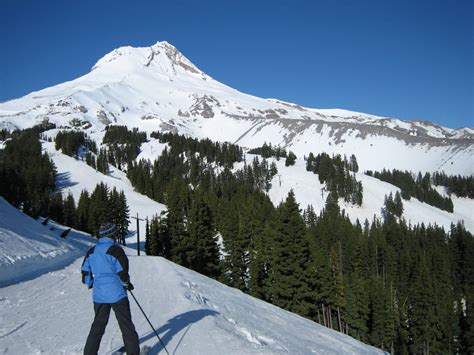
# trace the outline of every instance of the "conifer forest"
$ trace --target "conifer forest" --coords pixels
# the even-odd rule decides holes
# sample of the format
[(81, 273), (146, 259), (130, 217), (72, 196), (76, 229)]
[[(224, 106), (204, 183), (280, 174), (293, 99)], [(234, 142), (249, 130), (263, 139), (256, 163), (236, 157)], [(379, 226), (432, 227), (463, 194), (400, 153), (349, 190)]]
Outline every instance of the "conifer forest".
[[(382, 218), (352, 222), (338, 203), (339, 199), (359, 206), (364, 203), (364, 192), (354, 173), (359, 171), (357, 158), (323, 153), (297, 157), (293, 152), (268, 144), (248, 152), (234, 144), (200, 140), (171, 133), (155, 132), (149, 136), (167, 146), (154, 160), (137, 160), (141, 144), (148, 140), (146, 133), (120, 126), (108, 126), (102, 143), (93, 141), (81, 131), (60, 130), (55, 137), (55, 148), (107, 174), (110, 164), (125, 172), (136, 191), (166, 205), (167, 211), (149, 218), (146, 223), (146, 254), (163, 257), (241, 290), (246, 293), (394, 354), (474, 354), (474, 238), (461, 222), (447, 230), (436, 225), (410, 224), (403, 219), (403, 202), (413, 197), (449, 212), (453, 209), (452, 201), (436, 192), (433, 186), (444, 186), (450, 194), (472, 197), (474, 193), (472, 177), (448, 176), (443, 173), (427, 174), (397, 170), (365, 173), (399, 187), (402, 193), (385, 196)], [(27, 130), (1, 133), (6, 145), (0, 151), (1, 196), (33, 217), (47, 216), (62, 224), (94, 234), (102, 220), (111, 219), (118, 225), (124, 242), (130, 220), (126, 197), (122, 192), (101, 183), (92, 191), (83, 191), (78, 202), (70, 194), (64, 198), (56, 185), (57, 175), (53, 162), (41, 149), (41, 140), (52, 140), (45, 133), (54, 127), (41, 125)], [(280, 205), (274, 206), (267, 193), (278, 170), (271, 157), (283, 160), (291, 168), (296, 158), (305, 159), (307, 171), (327, 187), (327, 199), (321, 213), (316, 213), (314, 206), (300, 206), (292, 190)]]

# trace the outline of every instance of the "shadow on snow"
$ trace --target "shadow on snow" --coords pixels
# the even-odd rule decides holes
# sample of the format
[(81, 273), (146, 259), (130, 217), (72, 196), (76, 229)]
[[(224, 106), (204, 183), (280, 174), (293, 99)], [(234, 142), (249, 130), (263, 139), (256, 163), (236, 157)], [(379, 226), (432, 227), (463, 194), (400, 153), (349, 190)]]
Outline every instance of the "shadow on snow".
[[(175, 348), (172, 352), (168, 347), (167, 350), (173, 355), (179, 347), (192, 325), (198, 322), (208, 316), (215, 316), (219, 314), (218, 312), (207, 309), (200, 309), (186, 312), (169, 319), (166, 324), (165, 324), (158, 329), (156, 329), (164, 345), (167, 346), (174, 337), (184, 329), (186, 329), (180, 338)], [(156, 342), (149, 351), (148, 354), (157, 354), (161, 352), (165, 353), (160, 342), (156, 338), (155, 334), (152, 330), (150, 333), (144, 336), (140, 337), (140, 344), (152, 338), (156, 339)]]

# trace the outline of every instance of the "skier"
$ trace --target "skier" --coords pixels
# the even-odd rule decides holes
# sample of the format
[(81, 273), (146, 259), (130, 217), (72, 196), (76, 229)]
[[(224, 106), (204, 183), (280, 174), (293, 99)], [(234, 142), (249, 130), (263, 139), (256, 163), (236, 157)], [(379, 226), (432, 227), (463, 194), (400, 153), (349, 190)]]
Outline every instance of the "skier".
[(82, 265), (82, 282), (90, 288), (93, 288), (93, 297), (95, 317), (88, 336), (84, 350), (85, 355), (97, 354), (109, 317), (111, 308), (113, 309), (121, 331), (127, 354), (140, 354), (138, 335), (132, 322), (129, 302), (126, 291), (134, 289), (129, 277), (129, 264), (128, 259), (124, 251), (115, 241), (118, 236), (118, 229), (114, 223), (100, 224), (99, 235), (99, 242), (87, 252)]

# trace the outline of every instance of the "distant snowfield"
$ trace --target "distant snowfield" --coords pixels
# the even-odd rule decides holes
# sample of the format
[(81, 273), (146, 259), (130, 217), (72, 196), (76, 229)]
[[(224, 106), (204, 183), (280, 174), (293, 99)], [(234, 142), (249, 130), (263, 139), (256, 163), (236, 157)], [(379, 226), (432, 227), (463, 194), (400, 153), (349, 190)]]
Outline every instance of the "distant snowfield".
[[(135, 286), (134, 293), (171, 354), (206, 354), (210, 355), (237, 354), (384, 354), (380, 350), (262, 301), (159, 257), (135, 256), (135, 250), (125, 248), (130, 260), (131, 279)], [(62, 239), (47, 227), (27, 217), (0, 198), (0, 253), (8, 255), (11, 260), (1, 259), (2, 271), (9, 261), (15, 268), (20, 266), (22, 257), (46, 250), (62, 250), (71, 263), (58, 269), (54, 260), (61, 256), (38, 259), (23, 269), (24, 273), (14, 284), (0, 288), (0, 354), (81, 354), (93, 317), (91, 291), (81, 284), (80, 269), (83, 255), (95, 239), (73, 232), (66, 239)], [(164, 353), (149, 325), (130, 296), (132, 315), (142, 345), (151, 346), (151, 354)], [(98, 353), (109, 354), (122, 346), (121, 334), (113, 312)], [(36, 278), (30, 279), (30, 273), (37, 274)], [(37, 268), (43, 270), (38, 275)]]
[[(277, 165), (278, 173), (272, 180), (272, 187), (269, 193), (272, 202), (276, 205), (285, 200), (290, 189), (294, 190), (296, 199), (302, 209), (306, 209), (311, 203), (318, 214), (324, 207), (328, 193), (324, 187), (319, 181), (318, 175), (306, 171), (305, 162), (300, 159), (296, 160), (295, 166), (285, 167), (285, 159), (279, 161), (273, 159)], [(444, 227), (445, 231), (449, 231), (451, 223), (455, 224), (459, 221), (463, 220), (466, 229), (474, 234), (474, 200), (452, 196), (454, 212), (450, 213), (421, 202), (414, 198), (408, 200), (402, 200), (404, 208), (403, 217), (409, 223), (413, 224), (423, 223), (427, 226), (429, 223)], [(395, 186), (358, 172), (355, 178), (363, 183), (363, 203), (361, 207), (344, 203), (340, 198), (339, 205), (354, 223), (358, 218), (362, 225), (366, 218), (371, 222), (374, 216), (381, 219), (381, 210), (384, 204), (384, 196), (401, 190)]]

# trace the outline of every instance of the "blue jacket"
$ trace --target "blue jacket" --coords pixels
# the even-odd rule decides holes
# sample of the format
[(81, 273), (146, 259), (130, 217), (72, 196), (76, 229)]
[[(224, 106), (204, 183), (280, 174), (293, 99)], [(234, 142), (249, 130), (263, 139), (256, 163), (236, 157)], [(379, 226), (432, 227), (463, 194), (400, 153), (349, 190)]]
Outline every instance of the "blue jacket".
[(113, 239), (102, 237), (96, 246), (92, 247), (87, 253), (82, 264), (82, 282), (90, 288), (93, 288), (93, 299), (94, 303), (115, 303), (128, 296), (123, 284), (129, 282), (129, 265), (127, 256), (123, 250)]

